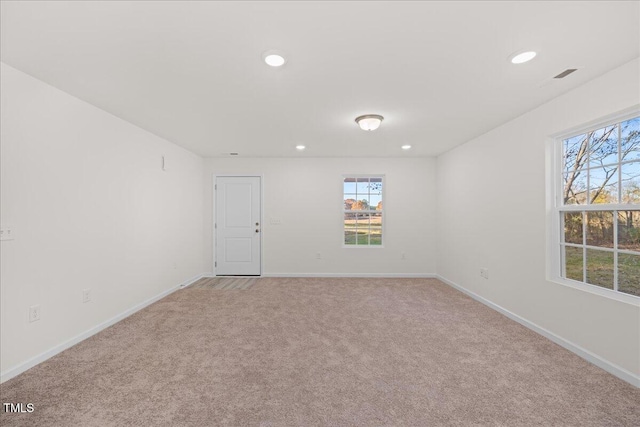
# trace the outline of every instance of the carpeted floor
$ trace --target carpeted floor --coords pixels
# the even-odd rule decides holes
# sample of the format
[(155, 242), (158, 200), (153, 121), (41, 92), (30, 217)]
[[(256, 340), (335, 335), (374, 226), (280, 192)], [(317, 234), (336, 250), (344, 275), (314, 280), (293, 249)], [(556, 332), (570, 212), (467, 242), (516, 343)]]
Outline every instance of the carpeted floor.
[(188, 288), (179, 291), (0, 386), (1, 402), (32, 402), (36, 410), (31, 414), (0, 414), (1, 426), (246, 426), (437, 426), (441, 425), (560, 426), (640, 426), (640, 391), (540, 336), (434, 279), (334, 279), (262, 278), (249, 290), (219, 290)]

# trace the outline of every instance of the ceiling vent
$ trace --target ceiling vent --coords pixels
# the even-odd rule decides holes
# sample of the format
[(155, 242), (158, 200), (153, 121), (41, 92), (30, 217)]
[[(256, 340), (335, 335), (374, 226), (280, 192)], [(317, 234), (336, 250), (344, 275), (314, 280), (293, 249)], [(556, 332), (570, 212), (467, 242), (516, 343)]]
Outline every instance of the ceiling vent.
[(578, 70), (576, 69), (567, 69), (562, 72), (554, 77), (554, 79), (560, 79), (564, 78), (569, 75)]

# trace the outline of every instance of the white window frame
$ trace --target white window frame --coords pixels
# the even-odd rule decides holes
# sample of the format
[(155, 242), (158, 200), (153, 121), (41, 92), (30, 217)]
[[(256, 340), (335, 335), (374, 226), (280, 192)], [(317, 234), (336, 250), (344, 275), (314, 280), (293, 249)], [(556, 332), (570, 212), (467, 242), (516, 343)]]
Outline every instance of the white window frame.
[[(627, 109), (550, 136), (547, 146), (547, 168), (550, 172), (547, 179), (548, 247), (547, 279), (552, 282), (606, 297), (615, 300), (640, 305), (640, 297), (580, 281), (564, 278), (564, 256), (562, 252), (564, 235), (561, 218), (563, 212), (611, 211), (615, 214), (620, 210), (640, 210), (640, 205), (634, 204), (607, 204), (563, 205), (563, 141), (568, 138), (618, 123), (640, 116), (640, 104)], [(624, 250), (598, 247), (597, 249), (616, 253), (625, 253), (630, 252)], [(614, 216), (614, 248), (617, 248), (617, 220)], [(578, 246), (586, 248), (586, 231), (583, 230), (583, 244)], [(617, 288), (617, 272), (614, 268), (614, 288)]]
[[(385, 210), (385, 202), (386, 180), (384, 174), (343, 174), (340, 183), (342, 195), (341, 206), (341, 220), (342, 242), (342, 248), (359, 248), (361, 249), (384, 248), (385, 236), (385, 221), (386, 217)], [(346, 211), (344, 208), (344, 180), (347, 178), (380, 178), (382, 181), (382, 200), (383, 206), (381, 211), (372, 210), (362, 211)], [(369, 213), (378, 212), (382, 214), (381, 229), (382, 236), (380, 245), (371, 245), (370, 243), (366, 245), (361, 244), (361, 245), (356, 244), (350, 245), (345, 244), (344, 239), (345, 232), (344, 221), (345, 214), (350, 212), (355, 213)]]

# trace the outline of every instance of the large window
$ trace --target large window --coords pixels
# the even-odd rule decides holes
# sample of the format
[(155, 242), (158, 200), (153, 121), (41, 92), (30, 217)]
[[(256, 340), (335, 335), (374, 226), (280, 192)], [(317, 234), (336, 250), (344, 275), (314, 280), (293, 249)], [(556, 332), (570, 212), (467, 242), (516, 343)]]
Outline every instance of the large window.
[(344, 246), (381, 246), (383, 235), (383, 176), (345, 176), (343, 182), (343, 191), (344, 239)]
[(562, 278), (640, 297), (640, 117), (636, 116), (559, 139), (557, 149), (561, 162), (557, 162), (561, 174), (559, 194), (555, 204), (559, 222), (559, 245), (560, 273)]

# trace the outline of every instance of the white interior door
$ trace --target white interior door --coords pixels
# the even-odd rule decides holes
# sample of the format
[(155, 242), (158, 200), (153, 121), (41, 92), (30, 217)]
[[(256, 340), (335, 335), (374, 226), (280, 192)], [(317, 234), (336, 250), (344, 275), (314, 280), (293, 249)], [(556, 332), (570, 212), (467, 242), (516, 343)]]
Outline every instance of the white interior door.
[(215, 225), (216, 247), (216, 275), (261, 275), (261, 236), (262, 232), (261, 213), (261, 177), (248, 177), (217, 177), (215, 186), (216, 214)]

